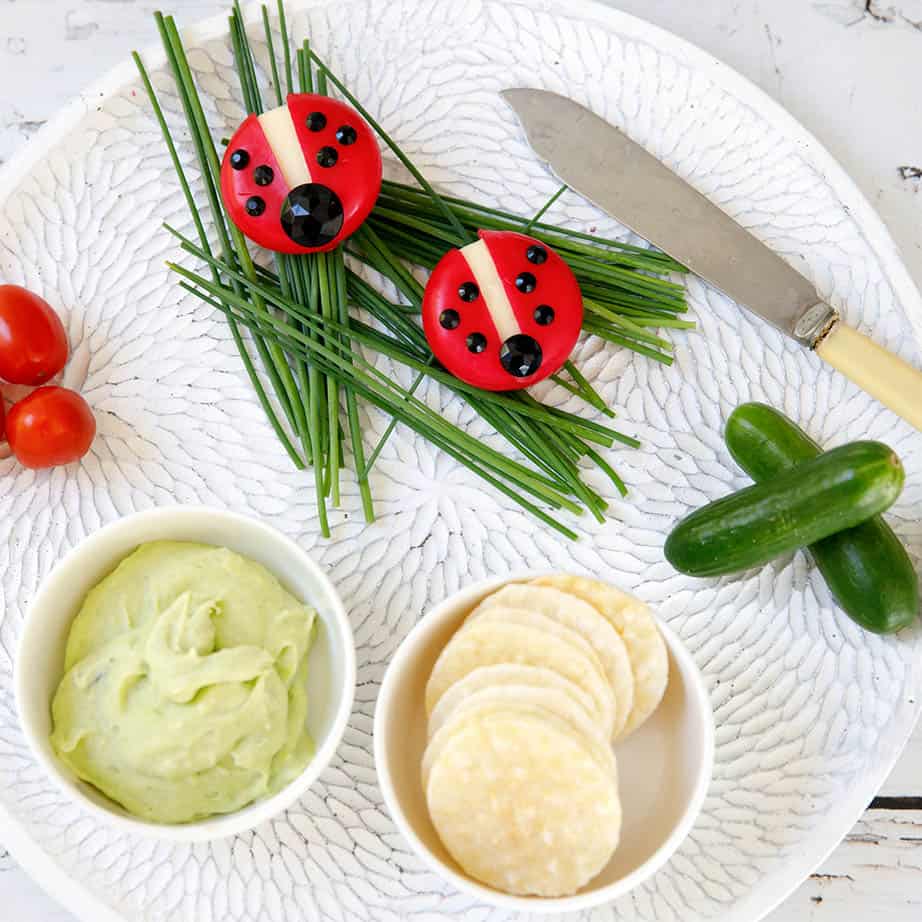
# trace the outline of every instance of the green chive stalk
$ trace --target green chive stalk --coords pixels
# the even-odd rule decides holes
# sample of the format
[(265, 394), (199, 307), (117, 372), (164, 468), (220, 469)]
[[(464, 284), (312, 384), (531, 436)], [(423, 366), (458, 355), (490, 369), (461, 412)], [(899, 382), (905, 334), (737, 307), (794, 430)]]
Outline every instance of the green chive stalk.
[[(265, 93), (238, 0), (229, 15), (229, 34), (243, 102), (248, 112), (262, 113), (264, 96), (282, 106), (285, 92), (337, 92), (360, 113), (416, 184), (386, 181), (371, 217), (344, 247), (329, 253), (274, 257), (274, 267), (256, 264), (243, 236), (226, 213), (220, 195), (220, 161), (173, 17), (156, 17), (202, 179), (217, 248), (210, 243), (205, 217), (196, 203), (167, 120), (141, 59), (134, 56), (192, 217), (196, 240), (171, 229), (182, 249), (205, 265), (203, 273), (170, 263), (183, 288), (223, 314), (267, 418), (295, 465), (312, 465), (321, 532), (330, 535), (327, 504), (340, 505), (342, 470), (351, 456), (366, 521), (374, 520), (370, 473), (396, 426), (405, 424), (551, 528), (573, 539), (578, 535), (557, 517), (587, 511), (601, 523), (608, 505), (603, 496), (583, 479), (587, 465), (600, 470), (623, 496), (625, 485), (600, 451), (618, 443), (636, 448), (638, 442), (604, 423), (541, 403), (528, 392), (493, 393), (479, 390), (450, 375), (434, 360), (418, 319), (424, 293), (413, 267), (431, 270), (448, 249), (473, 241), (479, 229), (517, 230), (537, 237), (556, 249), (571, 265), (584, 293), (586, 331), (662, 362), (671, 362), (671, 345), (655, 328), (688, 328), (682, 286), (668, 276), (685, 270), (662, 253), (547, 223), (546, 214), (569, 189), (561, 187), (531, 219), (437, 192), (374, 117), (305, 41), (293, 54), (282, 0), (278, 0), (279, 56), (267, 6), (260, 8), (269, 86)], [(416, 394), (425, 379), (451, 391), (508, 442), (521, 461), (447, 421)], [(568, 361), (553, 380), (606, 419), (615, 415), (573, 362)], [(382, 438), (367, 453), (361, 426), (359, 398), (390, 417)], [(416, 377), (407, 389), (365, 356), (370, 351), (410, 370)], [(399, 296), (393, 301), (365, 278), (366, 267), (394, 286)], [(264, 371), (255, 369), (243, 330), (257, 351)]]

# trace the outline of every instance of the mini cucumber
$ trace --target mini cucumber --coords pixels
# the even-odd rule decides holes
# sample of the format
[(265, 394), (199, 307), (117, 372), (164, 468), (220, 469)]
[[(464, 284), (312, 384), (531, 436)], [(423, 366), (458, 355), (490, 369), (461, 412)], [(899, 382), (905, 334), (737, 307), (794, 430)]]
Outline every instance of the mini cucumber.
[[(905, 548), (890, 527), (879, 516), (811, 544), (809, 549), (834, 598), (845, 613), (862, 627), (876, 633), (892, 633), (910, 625), (920, 613), (919, 578)], [(740, 466), (758, 483), (820, 455), (820, 447), (784, 415), (764, 404), (748, 403), (736, 408), (727, 421), (725, 439), (731, 454)]]
[(681, 520), (668, 537), (664, 549), (667, 560), (679, 571), (694, 576), (710, 576), (731, 573), (753, 567), (852, 527), (886, 510), (895, 500), (903, 487), (904, 473), (899, 459), (889, 447), (878, 442), (861, 441), (833, 449), (765, 481), (711, 503)]

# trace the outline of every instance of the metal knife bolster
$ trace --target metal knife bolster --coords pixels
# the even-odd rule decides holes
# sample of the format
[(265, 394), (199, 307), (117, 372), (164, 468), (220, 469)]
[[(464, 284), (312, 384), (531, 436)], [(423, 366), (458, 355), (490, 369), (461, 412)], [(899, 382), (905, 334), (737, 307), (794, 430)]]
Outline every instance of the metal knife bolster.
[(838, 312), (826, 302), (818, 301), (804, 311), (794, 325), (792, 332), (793, 338), (808, 348), (815, 349), (837, 324), (840, 318)]

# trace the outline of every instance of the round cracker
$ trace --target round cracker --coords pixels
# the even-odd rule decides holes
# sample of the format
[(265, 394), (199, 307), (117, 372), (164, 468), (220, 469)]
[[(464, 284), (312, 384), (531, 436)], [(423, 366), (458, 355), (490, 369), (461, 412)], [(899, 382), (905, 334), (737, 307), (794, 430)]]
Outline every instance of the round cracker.
[(535, 579), (535, 584), (553, 587), (578, 597), (595, 607), (614, 627), (623, 638), (631, 662), (635, 686), (634, 705), (622, 735), (627, 735), (644, 723), (659, 705), (667, 687), (669, 664), (667, 648), (654, 616), (648, 606), (640, 600), (606, 583), (583, 576), (561, 574)]
[(554, 633), (524, 625), (487, 621), (467, 624), (453, 636), (436, 661), (426, 687), (425, 702), (427, 714), (431, 714), (439, 700), (448, 688), (477, 668), (497, 664), (519, 664), (549, 668), (573, 682), (587, 693), (593, 702), (594, 716), (608, 734), (613, 726), (615, 704), (612, 690), (596, 660), (584, 653), (580, 648)]
[(612, 738), (620, 736), (625, 727), (633, 708), (634, 682), (632, 669), (625, 642), (609, 621), (600, 614), (599, 610), (575, 594), (568, 593), (554, 586), (511, 583), (484, 599), (469, 617), (468, 621), (486, 617), (501, 618), (499, 611), (506, 608), (522, 609), (547, 618), (577, 633), (589, 644), (599, 660), (614, 693), (616, 707)]
[(594, 719), (595, 710), (593, 699), (580, 687), (554, 670), (545, 667), (505, 663), (500, 663), (475, 669), (447, 689), (433, 710), (430, 720), (429, 733), (430, 739), (434, 731), (433, 724), (438, 720), (437, 711), (450, 712), (477, 692), (490, 688), (510, 686), (549, 689), (563, 694), (582, 709), (590, 719)]
[(575, 893), (601, 871), (613, 855), (620, 837), (621, 809), (615, 780), (597, 761), (578, 737), (559, 721), (512, 710), (486, 714), (462, 724), (448, 740), (432, 767), (425, 793), (432, 822), (444, 846), (468, 875), (494, 888), (513, 894), (558, 897)]
[(432, 735), (425, 749), (421, 765), (421, 774), (424, 791), (427, 786), (432, 766), (447, 743), (456, 732), (472, 720), (477, 720), (495, 713), (513, 711), (551, 722), (576, 735), (602, 767), (617, 780), (617, 765), (614, 753), (607, 739), (591, 719), (587, 723), (581, 720), (579, 714), (572, 711), (556, 712), (547, 706), (547, 702), (539, 702), (512, 698), (498, 699), (493, 695), (467, 706), (462, 705), (457, 712), (449, 716), (445, 723)]
[[(576, 647), (593, 662), (600, 674), (608, 678), (607, 670), (593, 647), (581, 633), (553, 618), (532, 610), (497, 605), (477, 612), (476, 617), (470, 616), (462, 627), (462, 631), (475, 622), (493, 622), (505, 624), (516, 624), (539, 629), (556, 636), (571, 645)], [(617, 697), (615, 703), (617, 714)]]
[(560, 690), (548, 687), (508, 684), (482, 688), (458, 700), (451, 693), (451, 689), (442, 697), (430, 716), (428, 731), (430, 741), (444, 727), (474, 709), (491, 705), (499, 709), (518, 705), (532, 707), (555, 714), (578, 731), (603, 743), (607, 742), (593, 716)]

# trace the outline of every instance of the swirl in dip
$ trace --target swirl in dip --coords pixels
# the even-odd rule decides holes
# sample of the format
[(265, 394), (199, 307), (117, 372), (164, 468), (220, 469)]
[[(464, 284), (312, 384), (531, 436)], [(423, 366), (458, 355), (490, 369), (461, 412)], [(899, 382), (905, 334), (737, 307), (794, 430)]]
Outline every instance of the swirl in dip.
[(71, 627), (66, 647), (65, 674), (54, 696), (52, 746), (71, 770), (136, 816), (157, 823), (183, 823), (234, 811), (280, 790), (304, 769), (314, 750), (307, 729), (307, 659), (314, 632), (315, 612), (292, 596), (264, 566), (224, 548), (191, 543), (160, 541), (142, 545), (88, 593)]

